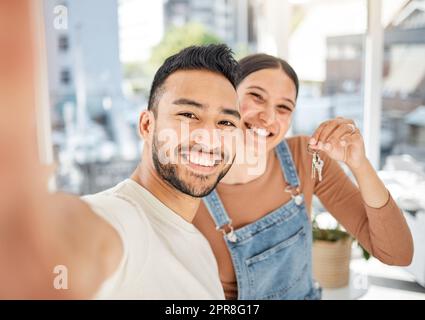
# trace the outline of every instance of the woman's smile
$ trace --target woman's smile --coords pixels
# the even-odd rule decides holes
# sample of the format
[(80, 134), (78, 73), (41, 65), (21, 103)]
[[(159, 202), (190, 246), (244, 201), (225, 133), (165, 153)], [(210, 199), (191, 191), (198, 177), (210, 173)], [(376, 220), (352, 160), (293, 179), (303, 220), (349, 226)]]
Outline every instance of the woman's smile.
[(245, 127), (250, 130), (257, 135), (263, 137), (271, 137), (275, 135), (276, 134), (272, 132), (270, 128), (265, 128), (257, 125), (251, 124), (247, 122), (244, 122)]

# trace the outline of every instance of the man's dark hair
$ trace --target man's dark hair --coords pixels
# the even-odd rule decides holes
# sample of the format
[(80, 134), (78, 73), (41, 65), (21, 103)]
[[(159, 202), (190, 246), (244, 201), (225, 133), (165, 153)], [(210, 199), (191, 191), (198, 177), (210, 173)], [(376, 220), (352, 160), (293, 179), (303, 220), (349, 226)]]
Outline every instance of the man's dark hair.
[(173, 73), (182, 70), (208, 70), (223, 75), (236, 89), (239, 75), (239, 63), (234, 59), (232, 50), (224, 44), (212, 44), (205, 46), (191, 46), (184, 49), (178, 53), (169, 57), (165, 61), (155, 74), (152, 84), (149, 97), (148, 110), (154, 110), (163, 91), (163, 85), (167, 78)]

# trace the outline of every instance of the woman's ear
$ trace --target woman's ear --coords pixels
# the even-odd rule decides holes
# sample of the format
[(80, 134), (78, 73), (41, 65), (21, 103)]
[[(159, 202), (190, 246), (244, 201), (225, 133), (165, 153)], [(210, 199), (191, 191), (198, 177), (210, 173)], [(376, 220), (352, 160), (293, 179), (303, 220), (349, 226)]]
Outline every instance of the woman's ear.
[(142, 139), (147, 140), (148, 140), (149, 135), (153, 132), (155, 118), (153, 112), (149, 110), (145, 110), (141, 112), (139, 119), (139, 134)]

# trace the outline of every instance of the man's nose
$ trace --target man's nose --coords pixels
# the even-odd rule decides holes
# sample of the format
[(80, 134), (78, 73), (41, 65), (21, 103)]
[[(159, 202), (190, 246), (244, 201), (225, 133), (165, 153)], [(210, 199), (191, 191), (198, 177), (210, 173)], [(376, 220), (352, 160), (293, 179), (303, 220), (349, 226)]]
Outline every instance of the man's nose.
[(221, 137), (220, 133), (218, 129), (214, 127), (202, 127), (204, 128), (199, 128), (197, 129), (193, 132), (194, 136), (192, 137), (195, 142), (202, 145), (206, 146), (209, 150), (213, 150), (220, 149), (221, 147)]

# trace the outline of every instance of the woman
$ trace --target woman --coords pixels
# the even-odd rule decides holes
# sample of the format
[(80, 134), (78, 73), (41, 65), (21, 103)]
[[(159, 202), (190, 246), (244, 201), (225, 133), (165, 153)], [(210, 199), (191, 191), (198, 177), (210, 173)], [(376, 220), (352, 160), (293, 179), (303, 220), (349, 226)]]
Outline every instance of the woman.
[[(367, 251), (387, 265), (410, 265), (413, 253), (412, 237), (401, 211), (397, 206), (366, 157), (362, 136), (351, 120), (342, 118), (332, 119), (321, 124), (311, 137), (300, 136), (285, 138), (295, 110), (298, 91), (298, 78), (293, 69), (283, 60), (264, 54), (255, 54), (240, 60), (242, 75), (238, 88), (242, 121), (247, 137), (260, 139), (265, 137), (265, 151), (257, 150), (258, 162), (265, 161), (265, 166), (260, 170), (250, 170), (259, 163), (236, 163), (213, 192), (205, 198), (198, 211), (194, 223), (209, 241), (218, 262), (220, 276), (227, 299), (320, 299), (321, 291), (312, 279), (311, 252), (312, 248), (311, 207), (313, 194), (318, 196), (324, 206)], [(316, 171), (316, 178), (312, 179), (312, 155), (316, 150), (323, 162), (321, 182)], [(352, 183), (336, 161), (343, 161), (352, 172), (359, 187)]]

